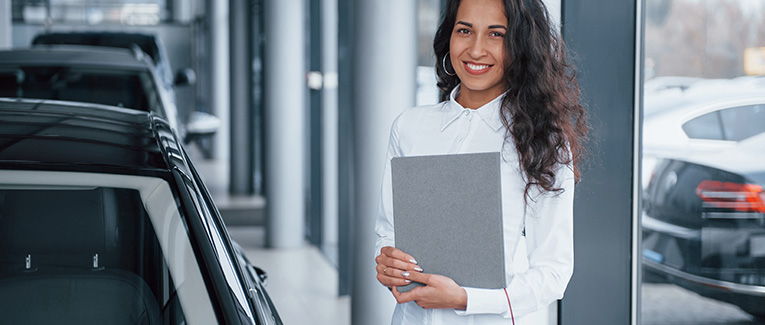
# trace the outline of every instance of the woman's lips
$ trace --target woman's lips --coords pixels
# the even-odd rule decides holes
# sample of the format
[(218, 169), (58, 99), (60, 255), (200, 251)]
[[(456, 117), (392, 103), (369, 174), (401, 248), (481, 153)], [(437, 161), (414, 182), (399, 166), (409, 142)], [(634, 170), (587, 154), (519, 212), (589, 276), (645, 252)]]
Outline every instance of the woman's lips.
[(486, 64), (482, 64), (470, 62), (463, 62), (465, 68), (467, 72), (474, 75), (478, 75), (486, 73), (493, 65)]

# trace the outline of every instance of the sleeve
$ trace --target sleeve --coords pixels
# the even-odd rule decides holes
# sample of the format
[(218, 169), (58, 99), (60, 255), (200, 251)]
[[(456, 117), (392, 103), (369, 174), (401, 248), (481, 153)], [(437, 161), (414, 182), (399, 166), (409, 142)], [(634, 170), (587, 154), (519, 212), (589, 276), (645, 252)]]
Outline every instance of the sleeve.
[(393, 218), (392, 195), (391, 158), (401, 156), (401, 152), (399, 144), (399, 117), (393, 123), (391, 128), (388, 148), (386, 158), (381, 189), (380, 201), (375, 223), (375, 231), (377, 235), (375, 246), (375, 257), (379, 255), (382, 247), (389, 246), (394, 246), (395, 242), (394, 237), (394, 223)]
[(465, 311), (454, 310), (458, 315), (481, 314), (498, 314), (506, 318), (523, 316), (540, 309), (561, 298), (573, 273), (573, 216), (574, 176), (570, 165), (559, 168), (558, 176), (558, 186), (562, 188), (562, 192), (548, 192), (537, 195), (534, 200), (529, 199), (526, 222), (526, 239), (529, 264), (528, 270), (512, 277), (506, 289), (491, 289), (465, 288), (468, 297), (467, 307)]

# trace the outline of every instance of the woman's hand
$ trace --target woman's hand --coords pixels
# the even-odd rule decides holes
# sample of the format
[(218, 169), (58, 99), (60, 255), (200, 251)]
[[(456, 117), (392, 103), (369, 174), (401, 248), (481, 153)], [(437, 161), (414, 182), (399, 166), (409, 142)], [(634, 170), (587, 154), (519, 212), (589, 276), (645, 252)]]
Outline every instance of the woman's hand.
[(401, 293), (394, 287), (392, 291), (398, 303), (405, 303), (413, 301), (422, 308), (429, 309), (442, 309), (440, 308), (465, 310), (467, 305), (467, 295), (466, 291), (450, 278), (442, 275), (411, 272), (406, 278), (413, 281), (425, 284), (427, 286), (417, 287), (408, 292)]
[(381, 253), (377, 256), (375, 260), (377, 264), (376, 268), (378, 281), (387, 287), (391, 288), (395, 286), (402, 286), (411, 283), (411, 280), (405, 278), (412, 273), (422, 272), (422, 269), (418, 266), (416, 261), (411, 255), (407, 254), (396, 248), (389, 246), (381, 248)]

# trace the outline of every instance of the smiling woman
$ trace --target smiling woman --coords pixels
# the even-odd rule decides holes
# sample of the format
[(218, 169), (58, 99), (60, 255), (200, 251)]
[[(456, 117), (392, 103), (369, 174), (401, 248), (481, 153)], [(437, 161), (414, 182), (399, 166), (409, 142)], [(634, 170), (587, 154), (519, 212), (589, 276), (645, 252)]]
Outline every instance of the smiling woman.
[(507, 20), (500, 1), (479, 1), (474, 3), (470, 1), (458, 11), (449, 45), (450, 50), (447, 55), (454, 70), (462, 85), (460, 94), (457, 101), (465, 107), (476, 108), (483, 106), (487, 101), (497, 97), (504, 92), (505, 84), (504, 75), (505, 53), (503, 43), (507, 28), (506, 24)]
[[(573, 69), (567, 62), (565, 50), (542, 0), (449, 0), (435, 37), (436, 68), (442, 103), (405, 110), (393, 123), (381, 194), (381, 206), (376, 220), (377, 280), (390, 289), (398, 303), (392, 319), (392, 324), (520, 324), (531, 321), (527, 316), (561, 298), (573, 271), (573, 187), (579, 179), (578, 163), (581, 158), (588, 127)], [(395, 247), (394, 213), (392, 196), (391, 161), (394, 157), (472, 153), (500, 152), (502, 159), (500, 164), (505, 287), (497, 289), (467, 287), (418, 263), (417, 258)], [(425, 285), (402, 293), (397, 289), (414, 281)], [(481, 264), (461, 267), (482, 268)], [(478, 218), (473, 215), (464, 215), (465, 219)], [(443, 175), (444, 179), (459, 177)]]

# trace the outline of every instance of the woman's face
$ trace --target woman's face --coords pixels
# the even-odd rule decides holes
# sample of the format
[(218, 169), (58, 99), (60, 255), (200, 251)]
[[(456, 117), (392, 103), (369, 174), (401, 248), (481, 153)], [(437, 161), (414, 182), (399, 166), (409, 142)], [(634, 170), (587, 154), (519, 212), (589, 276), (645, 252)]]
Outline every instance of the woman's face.
[(507, 19), (504, 13), (504, 7), (501, 0), (461, 0), (450, 40), (450, 59), (455, 71), (461, 82), (460, 96), (465, 94), (471, 97), (477, 96), (488, 99), (492, 99), (500, 95), (504, 90), (504, 80), (503, 76), (505, 52), (503, 42), (507, 29)]

